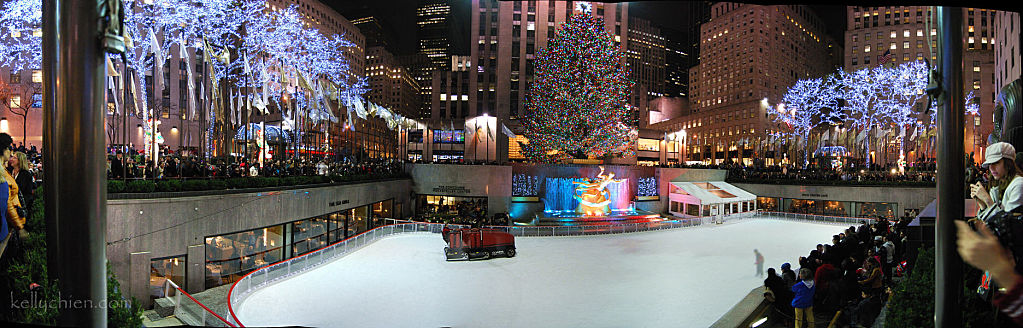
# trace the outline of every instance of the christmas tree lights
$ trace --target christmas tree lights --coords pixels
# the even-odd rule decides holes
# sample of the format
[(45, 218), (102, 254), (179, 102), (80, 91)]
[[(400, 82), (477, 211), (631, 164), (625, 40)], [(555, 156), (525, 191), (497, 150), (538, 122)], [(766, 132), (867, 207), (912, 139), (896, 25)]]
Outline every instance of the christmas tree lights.
[(524, 135), (530, 142), (521, 145), (523, 154), (531, 160), (539, 162), (553, 162), (580, 156), (595, 157), (632, 155), (636, 137), (636, 132), (631, 121), (632, 110), (627, 101), (633, 82), (629, 81), (623, 53), (606, 30), (602, 20), (584, 12), (575, 15), (558, 30), (557, 34), (537, 56), (535, 77), (529, 94), (526, 113), (523, 123), (525, 130)]

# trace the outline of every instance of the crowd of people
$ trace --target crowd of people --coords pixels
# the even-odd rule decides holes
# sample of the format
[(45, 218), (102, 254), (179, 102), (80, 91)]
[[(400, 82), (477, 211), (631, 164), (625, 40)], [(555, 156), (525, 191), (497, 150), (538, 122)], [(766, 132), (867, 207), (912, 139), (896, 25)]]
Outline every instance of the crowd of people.
[[(850, 227), (832, 238), (831, 244), (820, 244), (806, 256), (798, 259), (799, 270), (794, 270), (789, 263), (782, 263), (780, 273), (773, 268), (767, 270), (765, 298), (772, 302), (773, 310), (768, 318), (775, 326), (793, 324), (797, 327), (814, 327), (817, 321), (814, 311), (841, 327), (871, 327), (891, 296), (894, 280), (909, 270), (913, 250), (907, 247), (906, 228), (909, 221), (908, 216), (893, 223), (879, 216), (873, 223)], [(964, 261), (984, 273), (979, 286), (965, 286), (980, 291), (990, 291), (992, 305), (1019, 326), (1023, 325), (1023, 235), (1018, 234), (1023, 228), (1023, 169), (1016, 162), (1017, 153), (1011, 144), (1000, 142), (987, 147), (983, 163), (966, 171), (970, 182), (969, 193), (979, 206), (976, 218), (969, 220), (956, 220), (958, 252)], [(754, 249), (758, 275), (762, 274), (763, 256)]]
[(928, 170), (912, 170), (893, 174), (890, 168), (886, 169), (882, 167), (872, 170), (816, 170), (810, 169), (804, 170), (773, 166), (761, 168), (753, 167), (729, 167), (729, 178), (738, 181), (767, 180), (805, 180), (828, 181), (859, 182), (904, 182), (908, 181), (935, 182), (935, 172)]
[[(833, 236), (830, 244), (819, 244), (805, 256), (798, 258), (798, 268), (793, 268), (790, 263), (781, 264), (780, 272), (773, 267), (768, 269), (764, 284), (767, 290), (764, 294), (772, 304), (773, 310), (767, 317), (776, 325), (795, 323), (795, 327), (815, 327), (815, 311), (830, 320), (837, 311), (843, 311), (837, 322), (844, 327), (870, 327), (889, 298), (894, 275), (903, 272), (908, 253), (906, 229), (910, 221), (906, 218), (893, 222), (879, 216), (873, 223), (850, 227), (840, 234)], [(758, 262), (763, 260), (757, 251)]]
[(107, 158), (107, 173), (109, 179), (135, 179), (139, 178), (158, 179), (208, 177), (219, 178), (253, 176), (272, 176), (276, 177), (291, 176), (336, 175), (346, 176), (350, 175), (369, 174), (379, 176), (386, 176), (403, 171), (402, 162), (392, 159), (371, 159), (356, 161), (347, 158), (341, 159), (333, 159), (322, 157), (309, 157), (266, 160), (261, 165), (257, 162), (250, 163), (234, 158), (214, 158), (208, 162), (193, 156), (162, 156), (156, 166), (147, 161), (143, 155), (133, 154), (126, 156), (121, 152)]

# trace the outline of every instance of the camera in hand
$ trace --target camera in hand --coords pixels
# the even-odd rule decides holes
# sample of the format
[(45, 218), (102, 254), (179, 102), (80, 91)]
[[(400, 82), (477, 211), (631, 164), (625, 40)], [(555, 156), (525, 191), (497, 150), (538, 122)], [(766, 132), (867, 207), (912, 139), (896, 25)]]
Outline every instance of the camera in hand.
[[(989, 212), (982, 212), (983, 217), (977, 217), (985, 222), (985, 223), (998, 239), (1000, 244), (1011, 252), (1016, 264), (1016, 270), (1020, 272), (1023, 267), (1023, 220), (1023, 207), (1018, 207), (1013, 211), (1009, 212), (1005, 212), (996, 206), (989, 208)], [(976, 228), (971, 220), (971, 227)]]

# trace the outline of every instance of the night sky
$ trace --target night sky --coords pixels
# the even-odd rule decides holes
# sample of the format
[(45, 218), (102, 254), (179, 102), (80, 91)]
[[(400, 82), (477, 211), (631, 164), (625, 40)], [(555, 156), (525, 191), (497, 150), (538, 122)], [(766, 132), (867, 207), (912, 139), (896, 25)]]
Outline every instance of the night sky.
[[(324, 3), (332, 7), (348, 19), (358, 18), (372, 15), (377, 17), (398, 43), (391, 48), (397, 54), (410, 54), (415, 52), (417, 48), (415, 9), (419, 0), (323, 0)], [(647, 19), (657, 25), (683, 30), (686, 23), (678, 20), (688, 16), (686, 12), (688, 9), (685, 1), (630, 1), (630, 15)], [(823, 5), (824, 1), (812, 0), (804, 0), (807, 2), (790, 2), (775, 0), (758, 1), (747, 2), (749, 3), (766, 4), (806, 4), (820, 16), (827, 26), (827, 33), (841, 44), (846, 26), (845, 5)], [(455, 20), (455, 29), (467, 35), (461, 38), (467, 42), (469, 37), (469, 16), (471, 9), (471, 0), (455, 0), (454, 11), (464, 18)], [(467, 45), (457, 41), (455, 52), (466, 52)]]

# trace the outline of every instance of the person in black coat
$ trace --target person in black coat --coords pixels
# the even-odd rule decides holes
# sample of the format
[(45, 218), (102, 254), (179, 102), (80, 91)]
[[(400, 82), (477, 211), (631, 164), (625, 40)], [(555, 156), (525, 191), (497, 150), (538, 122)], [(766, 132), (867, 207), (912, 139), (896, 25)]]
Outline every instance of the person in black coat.
[[(777, 274), (774, 268), (769, 268), (767, 271), (767, 277), (764, 281), (764, 285), (774, 296), (773, 304), (776, 312), (771, 313), (775, 313), (786, 314), (781, 318), (786, 318), (792, 311), (791, 302), (793, 295), (790, 288), (786, 284), (783, 278)], [(772, 321), (787, 321), (785, 320), (776, 320), (772, 317), (779, 317), (776, 315), (767, 315), (772, 318)]]
[(111, 174), (114, 179), (119, 179), (123, 177), (124, 173), (124, 166), (123, 162), (124, 158), (122, 152), (117, 152), (116, 156), (111, 162)]

